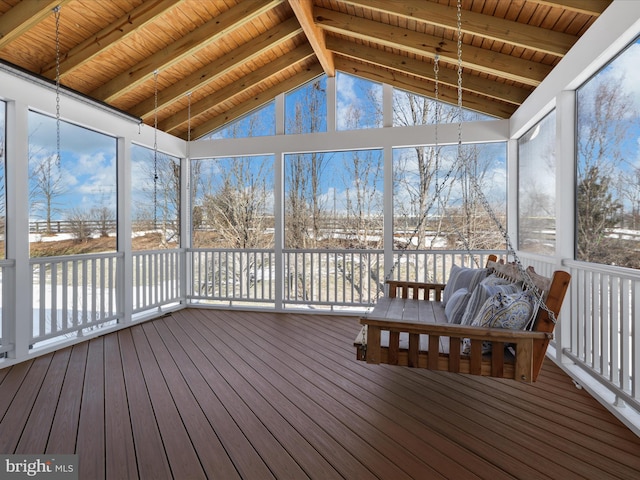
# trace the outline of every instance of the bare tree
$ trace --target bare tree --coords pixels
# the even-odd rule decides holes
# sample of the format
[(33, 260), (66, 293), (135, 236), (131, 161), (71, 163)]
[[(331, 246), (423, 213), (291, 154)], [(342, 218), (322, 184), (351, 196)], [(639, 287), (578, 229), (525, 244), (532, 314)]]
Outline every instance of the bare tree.
[(30, 194), (31, 202), (31, 212), (43, 210), (46, 223), (46, 234), (52, 234), (52, 219), (54, 214), (60, 212), (58, 198), (66, 193), (67, 189), (64, 179), (64, 174), (57, 155), (54, 154), (37, 157), (31, 153), (29, 162), (30, 172), (30, 180), (31, 190)]
[(245, 157), (235, 157), (226, 161), (224, 167), (219, 170), (219, 176), (215, 185), (212, 190), (204, 194), (201, 207), (203, 220), (208, 226), (226, 246), (233, 248), (265, 248), (268, 241), (266, 233), (268, 219), (267, 210), (267, 201), (270, 188), (267, 183), (268, 173), (268, 167), (267, 162)]
[(608, 234), (622, 219), (620, 212), (623, 208), (622, 200), (625, 192), (614, 189), (616, 185), (621, 187), (627, 184), (620, 176), (623, 172), (622, 166), (628, 161), (623, 150), (623, 146), (630, 130), (637, 122), (638, 114), (635, 110), (633, 98), (622, 87), (622, 79), (614, 79), (607, 77), (606, 80), (595, 79), (591, 90), (586, 90), (579, 96), (578, 137), (577, 147), (578, 153), (577, 180), (578, 189), (577, 202), (577, 256), (580, 260), (623, 265), (629, 265), (630, 258), (623, 242), (612, 240)]
[[(286, 245), (291, 248), (316, 248), (321, 238), (321, 232), (325, 213), (320, 192), (320, 184), (323, 172), (329, 155), (316, 152), (306, 154), (295, 154), (287, 156), (287, 164), (285, 168), (287, 189), (286, 208)], [(320, 132), (321, 119), (324, 117), (321, 113), (326, 106), (325, 96), (326, 92), (319, 81), (313, 81), (307, 90), (308, 94), (304, 96), (301, 102), (296, 103), (293, 118), (289, 120), (288, 131), (293, 134)]]

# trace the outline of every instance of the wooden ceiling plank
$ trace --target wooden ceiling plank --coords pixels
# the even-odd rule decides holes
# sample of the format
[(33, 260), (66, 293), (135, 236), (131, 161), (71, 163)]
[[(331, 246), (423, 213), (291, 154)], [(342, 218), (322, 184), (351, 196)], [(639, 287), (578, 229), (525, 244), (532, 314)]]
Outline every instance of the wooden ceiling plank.
[(325, 32), (317, 27), (313, 19), (313, 0), (287, 0), (290, 5), (304, 32), (327, 76), (332, 77), (336, 75), (331, 52), (326, 49), (325, 40)]
[(612, 0), (527, 0), (539, 4), (549, 6), (584, 14), (595, 16), (599, 16), (610, 4)]
[[(333, 32), (431, 58), (438, 54), (441, 61), (452, 64), (457, 65), (457, 46), (456, 42), (393, 26), (321, 8), (315, 8), (314, 14), (317, 24), (322, 28)], [(550, 73), (552, 67), (497, 52), (491, 51), (465, 44), (463, 48), (463, 55), (462, 59), (463, 67), (478, 71), (535, 87)]]
[[(159, 92), (157, 100), (157, 108), (161, 109), (181, 98), (189, 92), (197, 89), (228, 73), (235, 68), (243, 65), (281, 43), (290, 39), (299, 34), (302, 30), (295, 18), (291, 17), (290, 19), (265, 32), (249, 42), (244, 44), (202, 68), (192, 73), (177, 83)], [(129, 110), (134, 115), (146, 119), (153, 115), (155, 108), (155, 96), (146, 99)]]
[(27, 1), (22, 1), (1, 16), (0, 29), (0, 49), (4, 48), (10, 43), (29, 30), (53, 13), (53, 9), (57, 6), (62, 7), (71, 0), (29, 0)]
[(166, 48), (162, 49), (93, 91), (90, 96), (106, 102), (112, 102), (119, 96), (129, 92), (139, 85), (153, 76), (156, 70), (161, 71), (174, 65), (211, 43), (218, 40), (232, 31), (245, 25), (258, 16), (278, 5), (284, 0), (245, 0), (181, 38)]
[[(394, 72), (368, 64), (362, 64), (356, 63), (342, 57), (335, 57), (336, 69), (377, 82), (386, 83), (400, 89), (405, 90), (431, 98), (435, 98), (433, 86), (419, 79)], [(463, 95), (463, 107), (475, 111), (500, 118), (509, 118), (517, 108), (516, 105), (499, 102), (492, 99), (468, 95)], [(442, 85), (439, 89), (439, 101), (453, 105), (457, 105), (457, 89)]]
[[(180, 4), (183, 0), (148, 0), (109, 25), (96, 34), (76, 46), (62, 56), (60, 63), (60, 74), (63, 78), (118, 42), (124, 41), (137, 30), (145, 27), (159, 17), (167, 10)], [(48, 78), (54, 78), (56, 74), (56, 66), (54, 61), (43, 68), (41, 74)]]
[(302, 44), (302, 45), (273, 61), (248, 74), (223, 88), (207, 96), (201, 100), (191, 105), (190, 113), (188, 108), (175, 113), (167, 119), (159, 123), (158, 127), (162, 130), (169, 133), (189, 121), (189, 112), (193, 118), (233, 97), (259, 84), (274, 75), (285, 70), (302, 61), (314, 55), (315, 53), (310, 44)]
[[(220, 115), (199, 125), (192, 130), (192, 138), (197, 139), (230, 122), (250, 112), (272, 100), (278, 95), (289, 91), (323, 74), (325, 69), (318, 63), (312, 67), (274, 86), (269, 88), (254, 96), (249, 100), (235, 107), (229, 109)], [(181, 137), (186, 138), (186, 133)]]
[[(395, 54), (390, 52), (386, 52), (376, 48), (350, 42), (342, 41), (332, 36), (327, 36), (327, 48), (340, 55), (346, 56), (387, 68), (427, 79), (435, 82), (435, 75), (431, 66), (420, 60)], [(481, 77), (463, 72), (462, 81), (464, 88), (475, 93), (513, 104), (519, 105), (532, 93), (527, 89), (511, 86)], [(458, 75), (455, 69), (441, 69), (439, 73), (439, 82), (457, 88)]]
[[(578, 38), (571, 35), (475, 12), (464, 10), (461, 15), (461, 28), (464, 33), (480, 36), (486, 38), (561, 57), (574, 45)], [(377, 11), (450, 29), (457, 29), (457, 8), (428, 2), (390, 2), (386, 0), (343, 0), (344, 3), (365, 7)]]

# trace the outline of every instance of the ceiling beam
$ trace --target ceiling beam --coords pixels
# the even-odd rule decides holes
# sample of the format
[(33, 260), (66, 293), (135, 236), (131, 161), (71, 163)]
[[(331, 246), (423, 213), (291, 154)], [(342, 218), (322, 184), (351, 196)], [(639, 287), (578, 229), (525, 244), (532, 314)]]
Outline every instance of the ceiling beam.
[[(327, 48), (337, 54), (357, 59), (363, 62), (369, 63), (393, 70), (427, 79), (433, 82), (435, 81), (435, 74), (431, 65), (422, 60), (399, 55), (376, 48), (341, 40), (331, 36), (327, 36)], [(532, 90), (523, 88), (512, 86), (467, 73), (462, 72), (462, 85), (465, 90), (506, 102), (519, 105), (529, 96)], [(457, 88), (458, 77), (456, 69), (443, 69), (439, 70), (438, 81), (442, 84)]]
[[(222, 114), (202, 123), (192, 130), (192, 139), (197, 139), (238, 118), (265, 104), (273, 99), (278, 95), (289, 91), (323, 74), (325, 69), (318, 63), (313, 66), (271, 87), (256, 95), (252, 96), (250, 100), (244, 102), (234, 107), (228, 109)], [(185, 133), (182, 138), (187, 138)]]
[(313, 19), (313, 0), (288, 0), (289, 3), (304, 32), (327, 76), (331, 77), (335, 76), (335, 69), (331, 52), (326, 49), (325, 40), (325, 32), (316, 26)]
[(27, 1), (22, 1), (13, 7), (1, 16), (0, 29), (0, 49), (4, 48), (10, 43), (46, 18), (53, 13), (53, 9), (57, 6), (63, 7), (70, 0), (31, 0)]
[[(557, 56), (564, 56), (569, 49), (574, 45), (579, 37), (571, 35), (471, 11), (461, 11), (461, 29), (463, 33), (474, 35)], [(349, 4), (396, 16), (450, 29), (457, 30), (457, 8), (430, 2), (393, 2), (386, 0), (343, 0), (343, 2)]]
[[(279, 44), (301, 33), (301, 29), (295, 18), (291, 18), (283, 22), (230, 52), (184, 78), (178, 82), (158, 93), (157, 102), (157, 108), (161, 109), (174, 102), (183, 98), (188, 92), (193, 91), (207, 84), (254, 59)], [(150, 97), (128, 110), (134, 115), (146, 119), (153, 115), (156, 108), (156, 97)]]
[[(321, 28), (340, 34), (357, 38), (367, 42), (371, 42), (434, 59), (437, 53), (442, 61), (456, 65), (458, 61), (457, 48), (457, 42), (365, 19), (321, 8), (315, 8), (313, 13), (317, 23)], [(463, 47), (462, 66), (478, 71), (535, 87), (550, 73), (553, 67), (466, 44)]]
[[(360, 64), (338, 56), (335, 59), (336, 69), (380, 83), (385, 83), (401, 89), (422, 95), (429, 98), (435, 98), (433, 84), (421, 79), (391, 71), (369, 64)], [(517, 108), (516, 105), (500, 102), (484, 97), (480, 97), (473, 95), (463, 95), (463, 107), (474, 111), (504, 119), (509, 118)], [(438, 99), (445, 103), (457, 105), (458, 97), (458, 90), (445, 85), (440, 85)]]
[(214, 107), (236, 96), (261, 83), (270, 77), (277, 74), (314, 55), (314, 51), (310, 45), (306, 43), (268, 63), (262, 67), (248, 74), (225, 87), (205, 97), (201, 100), (192, 104), (190, 109), (183, 109), (182, 111), (174, 113), (168, 118), (157, 125), (161, 131), (170, 132), (183, 125), (189, 121), (189, 113), (192, 119)]
[(598, 16), (610, 5), (612, 0), (528, 0), (538, 4), (560, 8), (584, 14)]
[(155, 70), (160, 71), (176, 64), (211, 43), (217, 41), (231, 31), (241, 27), (263, 13), (282, 3), (282, 0), (245, 0), (184, 36), (172, 44), (147, 58), (142, 62), (125, 71), (92, 92), (90, 96), (108, 103), (129, 92), (147, 80), (153, 77)]
[[(122, 42), (138, 29), (143, 28), (159, 17), (167, 10), (180, 4), (184, 0), (147, 0), (132, 11), (127, 13), (97, 33), (71, 49), (60, 58), (60, 75), (62, 79), (66, 76), (118, 42)], [(41, 75), (50, 78), (55, 78), (56, 72), (56, 65), (54, 61), (42, 68)]]

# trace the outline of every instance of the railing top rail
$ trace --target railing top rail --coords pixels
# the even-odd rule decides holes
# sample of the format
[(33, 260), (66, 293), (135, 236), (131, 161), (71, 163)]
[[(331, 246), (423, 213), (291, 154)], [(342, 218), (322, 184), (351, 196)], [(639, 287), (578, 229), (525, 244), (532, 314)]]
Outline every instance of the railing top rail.
[(165, 249), (143, 250), (136, 250), (132, 252), (132, 256), (136, 256), (153, 254), (174, 253), (179, 253), (187, 251), (189, 249), (181, 248), (169, 248)]
[(31, 265), (60, 262), (67, 261), (86, 260), (106, 258), (124, 258), (124, 252), (107, 252), (105, 253), (79, 254), (77, 255), (48, 256), (44, 257), (34, 257), (29, 259), (30, 266)]
[(640, 281), (640, 270), (624, 267), (589, 263), (581, 261), (569, 259), (562, 259), (562, 266), (569, 268), (575, 268), (580, 270), (598, 273), (602, 273), (634, 281)]

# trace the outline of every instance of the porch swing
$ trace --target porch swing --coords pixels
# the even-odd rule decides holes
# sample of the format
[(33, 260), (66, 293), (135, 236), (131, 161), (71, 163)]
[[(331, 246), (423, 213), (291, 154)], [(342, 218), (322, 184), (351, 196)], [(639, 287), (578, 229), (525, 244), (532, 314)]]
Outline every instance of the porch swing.
[[(524, 268), (505, 230), (475, 179), (471, 175), (471, 187), (505, 240), (509, 262), (499, 261), (495, 255), (490, 256), (485, 268), (465, 269), (453, 266), (448, 284), (390, 280), (398, 260), (394, 263), (386, 277), (387, 296), (378, 299), (375, 306), (359, 320), (363, 327), (354, 341), (357, 359), (372, 364), (385, 364), (509, 379), (525, 382), (534, 382), (538, 378), (571, 277), (567, 272), (557, 270), (548, 278), (536, 273), (532, 267)], [(461, 0), (457, 1), (458, 105), (458, 160), (453, 164), (441, 183), (436, 182), (435, 198), (423, 213), (411, 237), (415, 235), (435, 200), (441, 203), (440, 192), (461, 160), (462, 88), (462, 54)], [(435, 86), (435, 100), (438, 101), (438, 54), (434, 60)], [(437, 127), (439, 119), (436, 112), (436, 153), (438, 148)], [(468, 241), (458, 232), (470, 254)], [(462, 321), (455, 323), (454, 317)], [(408, 247), (410, 240), (401, 251)]]

